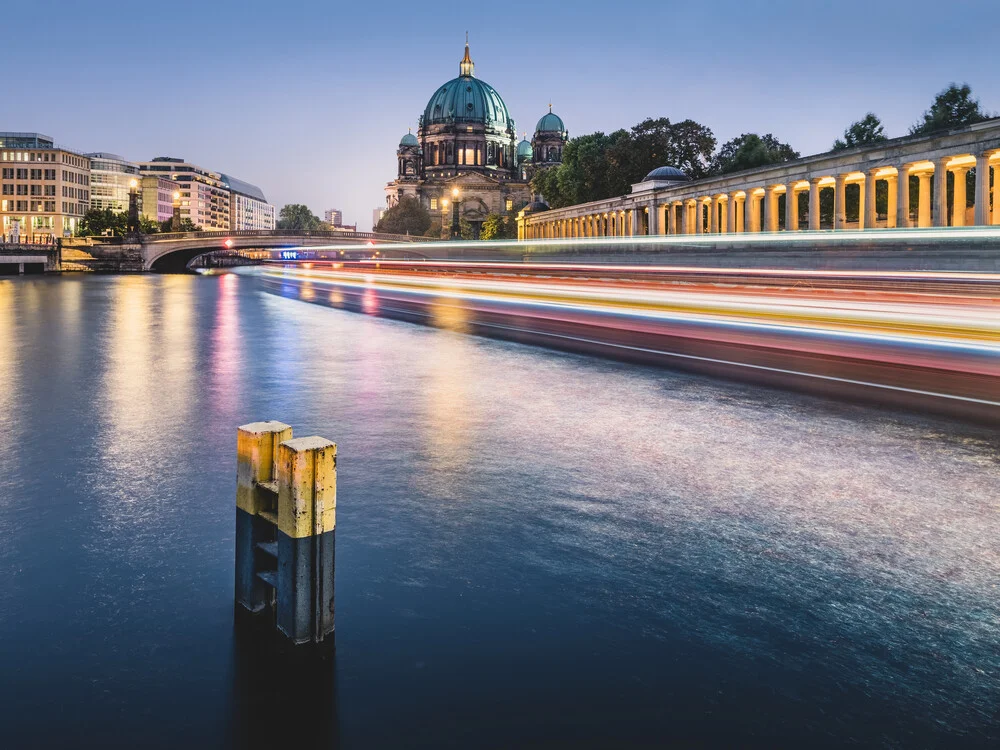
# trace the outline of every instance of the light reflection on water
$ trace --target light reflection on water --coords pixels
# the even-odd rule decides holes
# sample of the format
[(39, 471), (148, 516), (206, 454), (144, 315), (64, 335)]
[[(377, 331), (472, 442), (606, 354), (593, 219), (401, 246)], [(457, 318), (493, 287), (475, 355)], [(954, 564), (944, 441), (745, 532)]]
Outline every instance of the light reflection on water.
[[(1000, 689), (1000, 552), (1000, 440), (982, 430), (834, 404), (674, 373), (562, 354), (348, 313), (263, 293), (252, 278), (224, 276), (0, 281), (0, 324), (14, 333), (0, 342), (1, 395), (17, 428), (0, 435), (8, 471), (0, 480), (0, 574), (9, 583), (0, 589), (0, 722), (15, 739), (37, 731), (39, 715), (55, 700), (65, 711), (44, 724), (52, 740), (71, 743), (79, 726), (109, 746), (155, 745), (224, 743), (260, 696), (244, 684), (246, 647), (232, 641), (233, 432), (238, 422), (275, 417), (339, 443), (337, 729), (346, 746), (519, 746), (527, 736), (543, 746), (698, 744), (863, 744), (984, 743), (998, 736)], [(77, 347), (54, 335), (72, 309)]]

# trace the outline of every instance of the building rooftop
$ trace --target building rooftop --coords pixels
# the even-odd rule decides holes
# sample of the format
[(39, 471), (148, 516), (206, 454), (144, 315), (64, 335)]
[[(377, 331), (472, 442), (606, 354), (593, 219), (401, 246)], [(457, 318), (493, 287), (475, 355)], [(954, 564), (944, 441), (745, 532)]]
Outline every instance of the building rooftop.
[(54, 139), (49, 136), (35, 132), (14, 132), (4, 131), (0, 133), (0, 148), (54, 148)]
[(232, 191), (267, 203), (267, 199), (260, 188), (252, 184), (237, 179), (223, 173), (221, 177), (222, 182)]

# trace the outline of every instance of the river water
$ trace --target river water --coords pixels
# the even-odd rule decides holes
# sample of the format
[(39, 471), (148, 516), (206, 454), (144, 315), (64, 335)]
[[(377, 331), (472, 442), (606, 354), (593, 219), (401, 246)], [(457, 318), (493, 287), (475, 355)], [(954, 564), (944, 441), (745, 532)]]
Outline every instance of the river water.
[[(987, 429), (463, 335), (309, 304), (295, 289), (272, 295), (253, 276), (146, 276), (0, 280), (0, 746), (211, 747), (262, 745), (301, 733), (323, 746), (359, 747), (986, 746), (1000, 741), (1000, 440)], [(338, 442), (337, 656), (323, 667), (294, 665), (234, 629), (232, 604), (236, 425), (273, 418)]]

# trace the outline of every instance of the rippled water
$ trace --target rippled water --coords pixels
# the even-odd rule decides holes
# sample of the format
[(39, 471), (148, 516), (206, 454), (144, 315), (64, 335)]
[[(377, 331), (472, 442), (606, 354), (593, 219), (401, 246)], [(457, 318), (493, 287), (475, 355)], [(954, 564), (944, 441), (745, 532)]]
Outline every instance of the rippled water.
[[(0, 280), (0, 725), (3, 747), (103, 745), (111, 747), (242, 746), (293, 728), (345, 747), (866, 746), (985, 746), (1000, 741), (1000, 438), (986, 430), (512, 344), (348, 313), (265, 293), (253, 277), (143, 277)], [(267, 417), (290, 422), (299, 435), (318, 433), (339, 442), (337, 655), (327, 671), (293, 666), (234, 632), (232, 612), (235, 426)], [(305, 711), (290, 699), (298, 683), (309, 687)]]

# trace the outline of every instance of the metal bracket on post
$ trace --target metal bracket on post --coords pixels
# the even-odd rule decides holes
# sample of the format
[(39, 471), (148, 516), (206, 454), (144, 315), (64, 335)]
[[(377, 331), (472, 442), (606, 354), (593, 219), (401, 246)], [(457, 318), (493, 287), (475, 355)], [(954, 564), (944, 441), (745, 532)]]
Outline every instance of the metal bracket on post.
[(334, 632), (334, 588), (336, 497), (336, 444), (319, 436), (292, 439), (292, 428), (282, 422), (257, 422), (238, 428), (237, 453), (236, 602), (253, 613), (269, 608), (274, 612), (277, 629), (295, 643), (319, 643), (331, 639)]

